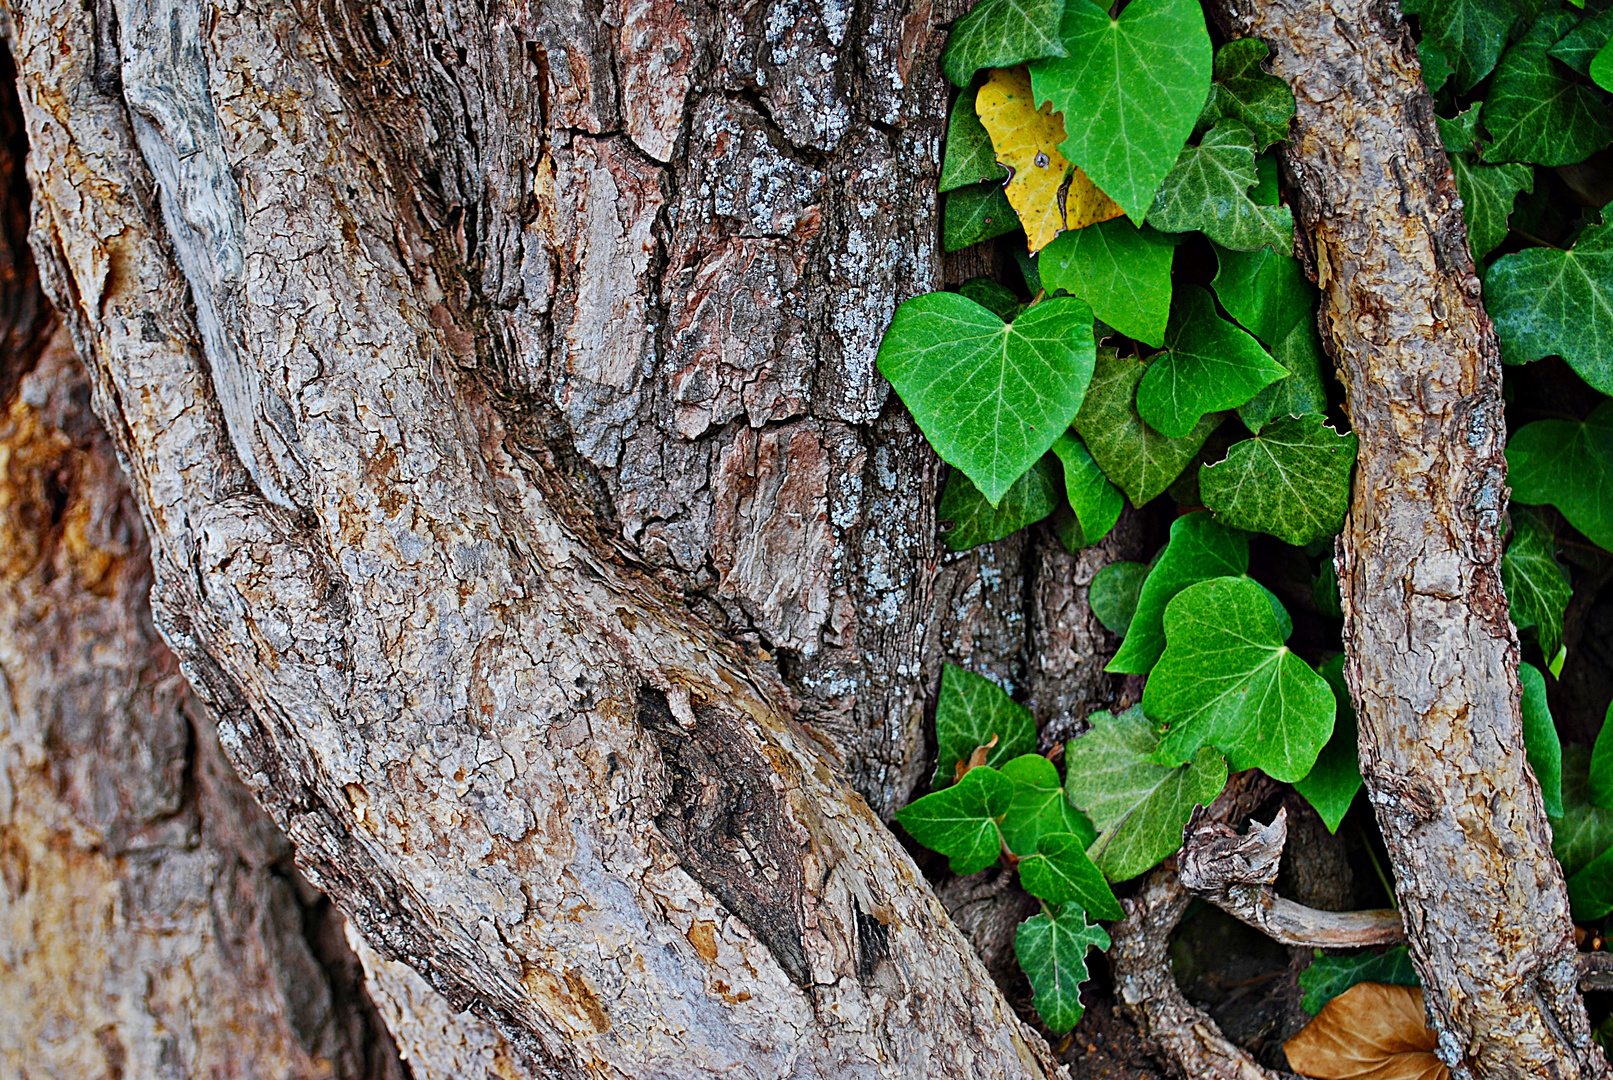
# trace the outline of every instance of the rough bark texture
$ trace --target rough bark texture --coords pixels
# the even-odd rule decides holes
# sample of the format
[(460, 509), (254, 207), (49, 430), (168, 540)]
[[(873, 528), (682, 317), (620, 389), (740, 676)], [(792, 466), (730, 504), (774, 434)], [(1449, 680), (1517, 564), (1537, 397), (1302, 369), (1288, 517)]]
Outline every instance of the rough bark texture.
[(0, 425), (0, 712), (0, 1076), (31, 1078), (245, 1076), (398, 1080), (408, 1075), (364, 990), (364, 974), (342, 937), (342, 917), (292, 868), (290, 845), (256, 805), (220, 754), (213, 725), (152, 627), (147, 597), (152, 577), (143, 532), (111, 448), (87, 407), (88, 385), (64, 332), (39, 359), (15, 352), (3, 359), (15, 394)]
[[(934, 541), (936, 465), (871, 365), (894, 304), (938, 280), (933, 187), (945, 98), (934, 63), (943, 13), (919, 3), (711, 5), (608, 0), (537, 5), (45, 3), (13, 5), (44, 278), (82, 353), (153, 540), (157, 621), (192, 684), (217, 712), (222, 748), (294, 843), (306, 874), (350, 915), (387, 1015), (448, 1018), (470, 1007), (489, 1027), (437, 1040), (443, 1073), (495, 1059), (514, 1075), (1045, 1076), (1057, 1072), (1039, 1038), (1021, 1026), (882, 822), (924, 775), (924, 690), (949, 652), (1030, 692), (1026, 643), (1045, 639), (1073, 671), (1095, 626), (1066, 587), (1046, 614), (1034, 605), (1039, 564), (1066, 573), (1043, 536), (949, 559)], [(399, 1034), (422, 1062), (433, 1037)]]
[(1607, 1071), (1576, 989), (1578, 969), (1566, 894), (1537, 785), (1526, 763), (1519, 716), (1518, 650), (1499, 576), (1505, 464), (1499, 355), (1465, 240), (1461, 209), (1412, 44), (1394, 5), (1366, 0), (1228, 2), (1235, 33), (1260, 37), (1274, 48), (1273, 69), (1293, 87), (1299, 104), (1287, 161), (1323, 298), (1322, 324), (1346, 387), (1351, 424), (1361, 441), (1353, 504), (1337, 559), (1350, 656), (1346, 670), (1360, 719), (1361, 766), (1392, 860), (1413, 957), (1425, 987), (1440, 1054), (1458, 1076), (1601, 1076)]

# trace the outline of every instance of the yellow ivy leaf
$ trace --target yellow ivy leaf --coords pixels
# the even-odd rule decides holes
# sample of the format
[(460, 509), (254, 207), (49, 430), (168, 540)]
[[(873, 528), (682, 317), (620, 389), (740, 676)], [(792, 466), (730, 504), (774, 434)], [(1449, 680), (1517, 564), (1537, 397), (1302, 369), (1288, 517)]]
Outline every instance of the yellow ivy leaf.
[(994, 69), (976, 96), (976, 111), (991, 140), (997, 160), (1011, 171), (1005, 194), (1019, 216), (1027, 234), (1029, 251), (1034, 253), (1052, 241), (1062, 230), (1079, 228), (1120, 216), (1124, 211), (1090, 181), (1080, 169), (1073, 169), (1057, 148), (1065, 137), (1062, 114), (1052, 112), (1050, 102), (1037, 109), (1027, 68)]

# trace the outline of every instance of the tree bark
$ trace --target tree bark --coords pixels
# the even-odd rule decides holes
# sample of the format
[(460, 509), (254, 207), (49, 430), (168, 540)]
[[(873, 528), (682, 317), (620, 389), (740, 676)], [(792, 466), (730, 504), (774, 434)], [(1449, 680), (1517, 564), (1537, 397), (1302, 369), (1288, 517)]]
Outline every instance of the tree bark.
[[(872, 367), (875, 346), (897, 301), (937, 283), (934, 183), (945, 97), (934, 67), (940, 14), (930, 7), (662, 4), (217, 6), (156, 0), (45, 3), (15, 4), (8, 31), (20, 63), (43, 277), (82, 355), (152, 538), (155, 618), (191, 683), (217, 714), (223, 751), (296, 846), (300, 866), (350, 917), (384, 1012), (432, 1046), (431, 1025), (461, 1024), (464, 1053), (528, 1075), (1049, 1076), (1058, 1072), (1041, 1040), (1017, 1020), (882, 820), (924, 777), (923, 690), (952, 651), (1026, 689), (1031, 623), (1075, 643), (1071, 622), (1027, 616), (1035, 576), (994, 571), (1020, 541), (965, 559), (944, 558), (934, 539), (936, 464)], [(465, 1068), (442, 1038), (439, 1070)]]
[(1321, 321), (1346, 388), (1351, 425), (1361, 440), (1353, 502), (1337, 557), (1348, 648), (1347, 675), (1359, 716), (1362, 769), (1391, 858), (1411, 947), (1443, 1058), (1457, 1077), (1600, 1076), (1607, 1072), (1576, 989), (1578, 968), (1566, 893), (1537, 784), (1526, 763), (1519, 710), (1518, 649), (1500, 579), (1501, 523), (1506, 496), (1500, 360), (1466, 240), (1458, 198), (1411, 40), (1394, 5), (1366, 0), (1233, 0), (1225, 5), (1235, 34), (1259, 36), (1274, 48), (1273, 69), (1293, 87), (1299, 107), (1286, 159), (1323, 299)]

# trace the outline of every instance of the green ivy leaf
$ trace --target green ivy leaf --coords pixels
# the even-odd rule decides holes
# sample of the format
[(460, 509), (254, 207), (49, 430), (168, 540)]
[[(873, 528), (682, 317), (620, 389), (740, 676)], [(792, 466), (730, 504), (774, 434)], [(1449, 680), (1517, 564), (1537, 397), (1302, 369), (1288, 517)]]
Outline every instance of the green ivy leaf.
[(1478, 122), (1483, 102), (1476, 102), (1468, 108), (1449, 119), (1436, 116), (1436, 126), (1446, 150), (1450, 154), (1454, 154), (1476, 150), (1479, 137), (1478, 130)]
[(1273, 356), (1290, 374), (1269, 385), (1236, 410), (1241, 421), (1252, 431), (1259, 431), (1272, 419), (1324, 412), (1327, 407), (1327, 393), (1322, 374), (1323, 352), (1315, 320), (1308, 316), (1297, 322), (1274, 350)]
[(941, 536), (949, 550), (960, 551), (996, 541), (1046, 517), (1057, 507), (1056, 479), (1052, 464), (1045, 456), (1013, 484), (995, 509), (961, 471), (953, 470), (948, 479), (938, 510), (938, 519), (952, 522), (952, 527)]
[(1548, 817), (1561, 817), (1564, 812), (1562, 793), (1562, 747), (1548, 706), (1544, 676), (1532, 665), (1523, 662), (1518, 670), (1522, 688), (1521, 707), (1522, 726), (1527, 759), (1541, 788), (1543, 800)]
[[(1427, 52), (1437, 53), (1436, 66), (1443, 64), (1457, 76), (1457, 91), (1464, 92), (1493, 70), (1506, 42), (1508, 32), (1519, 15), (1511, 0), (1413, 0), (1403, 6), (1406, 14), (1418, 14), (1423, 32), (1423, 47), (1418, 48), (1425, 68), (1430, 67)], [(1430, 78), (1425, 70), (1425, 79), (1432, 93), (1443, 83), (1445, 78)]]
[(1357, 436), (1335, 432), (1322, 416), (1314, 414), (1275, 421), (1253, 437), (1233, 444), (1223, 462), (1201, 467), (1199, 476), (1202, 501), (1225, 526), (1267, 534), (1298, 547), (1336, 534), (1342, 527), (1349, 503), (1350, 477), (1356, 458)]
[(1366, 982), (1415, 987), (1421, 985), (1406, 949), (1402, 944), (1381, 952), (1368, 952), (1347, 956), (1325, 955), (1318, 949), (1311, 964), (1299, 977), (1299, 985), (1305, 991), (1301, 1004), (1305, 1011), (1314, 1016), (1331, 1000), (1359, 983)]
[(1613, 704), (1610, 704), (1602, 726), (1598, 733), (1590, 758), (1586, 791), (1590, 805), (1599, 809), (1613, 810)]
[(1147, 368), (1133, 357), (1120, 357), (1113, 348), (1100, 349), (1091, 384), (1074, 425), (1103, 472), (1121, 489), (1133, 505), (1140, 507), (1164, 491), (1196, 454), (1221, 421), (1221, 416), (1206, 416), (1185, 436), (1173, 439), (1159, 433), (1144, 422), (1135, 405), (1136, 392)]
[(1160, 738), (1138, 705), (1120, 715), (1100, 711), (1089, 716), (1091, 730), (1066, 744), (1066, 790), (1070, 801), (1085, 811), (1101, 832), (1089, 849), (1097, 864), (1112, 881), (1125, 881), (1140, 874), (1180, 848), (1183, 829), (1196, 805), (1208, 805), (1225, 786), (1228, 774), (1225, 758), (1213, 748), (1201, 749), (1190, 766), (1166, 767), (1153, 760)]
[(1147, 714), (1169, 725), (1157, 755), (1162, 763), (1186, 762), (1203, 746), (1213, 746), (1227, 756), (1230, 769), (1259, 768), (1272, 778), (1293, 783), (1308, 774), (1333, 730), (1335, 707), (1333, 693), (1324, 680), (1283, 644), (1285, 635), (1268, 593), (1250, 578), (1226, 577), (1200, 582), (1182, 591), (1167, 606), (1164, 619), (1167, 646), (1144, 688), (1143, 705)]
[(1533, 190), (1534, 169), (1526, 164), (1485, 165), (1471, 154), (1451, 153), (1450, 160), (1458, 191), (1463, 201), (1463, 212), (1468, 231), (1470, 248), (1476, 263), (1482, 265), (1482, 260), (1507, 237), (1507, 222), (1518, 192)]
[(1333, 732), (1309, 773), (1294, 784), (1295, 790), (1311, 804), (1331, 833), (1335, 833), (1363, 783), (1359, 768), (1357, 719), (1343, 675), (1344, 656), (1340, 654), (1323, 664), (1318, 672), (1328, 684), (1335, 698), (1336, 714)]
[(1040, 914), (1020, 924), (1015, 937), (1015, 954), (1033, 989), (1033, 1003), (1038, 1014), (1051, 1033), (1062, 1034), (1073, 1028), (1084, 1012), (1079, 996), (1080, 986), (1088, 977), (1085, 961), (1087, 950), (1094, 946), (1106, 951), (1111, 939), (1101, 927), (1089, 924), (1080, 904), (1064, 904), (1055, 914)]
[(1544, 656), (1548, 659), (1556, 655), (1562, 642), (1564, 614), (1572, 591), (1567, 573), (1557, 560), (1555, 537), (1536, 513), (1514, 507), (1511, 513), (1512, 533), (1502, 560), (1502, 577), (1514, 624), (1520, 629), (1535, 627)]
[(1423, 81), (1430, 94), (1436, 94), (1454, 72), (1444, 51), (1431, 44), (1426, 38), (1418, 42), (1417, 48)]
[(1036, 736), (1034, 717), (1022, 706), (1013, 701), (995, 682), (951, 664), (945, 664), (937, 703), (936, 726), (938, 749), (937, 769), (932, 784), (938, 786), (952, 783), (957, 764), (968, 759), (977, 748), (989, 745), (995, 736), (998, 741), (988, 754), (986, 764), (995, 768), (1034, 749)]
[(1124, 913), (1104, 877), (1088, 856), (1082, 838), (1072, 833), (1052, 833), (1042, 837), (1035, 854), (1022, 859), (1019, 864), (1020, 882), (1026, 892), (1054, 906), (1076, 901), (1090, 914), (1107, 919), (1120, 919)]
[(1246, 125), (1223, 119), (1194, 146), (1185, 147), (1175, 165), (1159, 187), (1148, 216), (1149, 223), (1165, 232), (1200, 231), (1223, 247), (1249, 251), (1268, 245), (1284, 253), (1292, 251), (1292, 216), (1287, 207), (1260, 205), (1249, 194), (1259, 179), (1255, 164), (1255, 138)]
[(1589, 74), (1595, 56), (1606, 47), (1613, 34), (1613, 8), (1596, 15), (1584, 18), (1576, 27), (1550, 47), (1549, 55), (1559, 60), (1581, 75)]
[(1084, 303), (1071, 299), (1046, 300), (1031, 307), (1009, 325), (980, 305), (957, 294), (940, 292), (909, 299), (899, 307), (879, 349), (877, 363), (941, 459), (963, 471), (993, 506), (998, 505), (1014, 482), (1034, 465), (1074, 420), (1093, 370), (1092, 314)]
[(1513, 502), (1529, 505), (1554, 504), (1569, 522), (1599, 547), (1613, 550), (1613, 401), (1603, 401), (1583, 423), (1558, 420), (1535, 421), (1513, 433), (1506, 450)]
[(959, 783), (923, 797), (897, 811), (896, 819), (919, 844), (949, 857), (952, 872), (963, 877), (996, 864), (1002, 852), (998, 823), (1006, 813), (1012, 799), (1013, 785), (1009, 779), (990, 766), (970, 769)]
[(1576, 23), (1577, 14), (1560, 10), (1542, 14), (1523, 36), (1508, 48), (1492, 79), (1484, 110), (1484, 123), (1494, 139), (1485, 156), (1493, 161), (1519, 161), (1551, 166), (1579, 163), (1613, 140), (1613, 111), (1600, 91), (1582, 84), (1571, 70), (1547, 52)]
[(1015, 855), (1026, 856), (1033, 854), (1044, 837), (1053, 834), (1073, 834), (1083, 849), (1095, 839), (1096, 831), (1086, 817), (1069, 804), (1055, 766), (1046, 758), (1032, 752), (1005, 762), (1000, 771), (1014, 783), (1014, 796), (1000, 826), (1004, 842)]
[(1140, 225), (1162, 178), (1169, 172), (1205, 103), (1211, 83), (1212, 47), (1198, 0), (1132, 0), (1117, 18), (1111, 18), (1107, 8), (1090, 0), (1067, 0), (1061, 31), (1067, 58), (1042, 60), (1029, 65), (1037, 102), (1048, 101), (1071, 122), (1059, 150)]
[(1187, 436), (1205, 415), (1245, 403), (1264, 387), (1289, 374), (1252, 337), (1218, 315), (1208, 290), (1186, 283), (1177, 290), (1166, 340), (1168, 352), (1153, 359), (1137, 390), (1137, 408), (1144, 421), (1169, 438)]
[(1055, 440), (1052, 450), (1062, 464), (1067, 499), (1076, 519), (1078, 530), (1076, 548), (1098, 542), (1113, 528), (1123, 509), (1122, 495), (1108, 480), (1082, 441), (1066, 432)]
[(1059, 31), (1065, 5), (1063, 0), (980, 0), (971, 11), (954, 25), (942, 56), (942, 68), (949, 80), (959, 87), (968, 87), (979, 69), (1008, 67), (1045, 57), (1064, 57), (1066, 53)]
[(1588, 66), (1588, 74), (1597, 85), (1606, 91), (1613, 92), (1613, 41), (1599, 51)]
[(1007, 287), (992, 279), (983, 277), (977, 277), (968, 280), (958, 287), (958, 292), (996, 314), (1006, 322), (1011, 322), (1024, 306), (1017, 296)]
[(1494, 320), (1505, 362), (1519, 364), (1550, 355), (1559, 355), (1592, 387), (1604, 393), (1613, 393), (1613, 224), (1587, 226), (1569, 251), (1533, 248), (1498, 258), (1485, 275), (1485, 304)]
[(938, 190), (943, 193), (973, 184), (990, 183), (1002, 187), (1008, 177), (1008, 170), (997, 161), (991, 141), (975, 110), (976, 91), (969, 89), (960, 94), (954, 103), (949, 120), (944, 157)]
[(1314, 314), (1318, 298), (1317, 289), (1307, 280), (1297, 259), (1266, 246), (1250, 253), (1215, 247), (1219, 270), (1212, 282), (1216, 297), (1237, 322), (1267, 346), (1274, 348), (1288, 336), (1296, 325)]
[(958, 189), (946, 194), (943, 228), (943, 247), (948, 252), (954, 252), (1020, 228), (1020, 222), (1000, 184), (987, 182)]
[(1246, 574), (1249, 556), (1247, 535), (1218, 524), (1209, 513), (1195, 513), (1176, 518), (1171, 527), (1169, 541), (1144, 582), (1123, 644), (1104, 670), (1113, 673), (1148, 674), (1165, 649), (1164, 613), (1170, 601), (1190, 585), (1209, 579)]
[(1126, 635), (1137, 607), (1139, 595), (1149, 571), (1148, 565), (1140, 562), (1121, 561), (1104, 566), (1095, 575), (1089, 587), (1088, 602), (1093, 614), (1106, 629), (1123, 639)]
[(1605, 851), (1579, 872), (1569, 877), (1566, 881), (1573, 919), (1577, 922), (1593, 922), (1601, 919), (1613, 912), (1613, 850)]
[(1571, 744), (1562, 747), (1563, 774), (1563, 816), (1552, 820), (1553, 852), (1567, 877), (1572, 877), (1613, 846), (1613, 808), (1601, 808), (1591, 803), (1589, 783), (1592, 753), (1583, 747)]
[(1129, 337), (1157, 346), (1163, 343), (1172, 290), (1171, 271), (1174, 244), (1151, 228), (1139, 229), (1122, 217), (1062, 233), (1039, 254), (1039, 264), (1042, 286), (1050, 293), (1061, 290), (1090, 304), (1097, 318)]
[(1209, 127), (1224, 118), (1245, 124), (1255, 135), (1258, 150), (1287, 138), (1289, 122), (1295, 112), (1295, 98), (1284, 80), (1266, 72), (1261, 65), (1270, 53), (1267, 46), (1257, 38), (1244, 38), (1227, 43), (1217, 51), (1214, 62), (1214, 83), (1210, 97), (1198, 122), (1201, 127)]

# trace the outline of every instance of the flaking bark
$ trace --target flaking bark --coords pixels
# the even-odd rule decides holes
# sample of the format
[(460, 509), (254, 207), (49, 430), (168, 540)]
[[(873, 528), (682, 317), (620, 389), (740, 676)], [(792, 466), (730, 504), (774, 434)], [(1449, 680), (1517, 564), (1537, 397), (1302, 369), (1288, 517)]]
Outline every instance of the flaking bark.
[(1526, 763), (1519, 710), (1518, 649), (1499, 575), (1506, 490), (1500, 359), (1466, 240), (1459, 201), (1411, 40), (1393, 4), (1359, 0), (1232, 0), (1223, 6), (1235, 35), (1260, 37), (1273, 48), (1272, 69), (1293, 88), (1299, 107), (1285, 159), (1323, 299), (1321, 323), (1348, 395), (1347, 409), (1360, 446), (1352, 509), (1338, 551), (1348, 657), (1346, 672), (1359, 717), (1362, 771), (1390, 854), (1414, 962), (1422, 981), (1440, 1055), (1457, 1077), (1602, 1076), (1608, 1072), (1576, 989), (1578, 969), (1566, 893), (1537, 784)]
[(215, 708), (223, 750), (297, 846), (299, 866), (348, 913), (385, 1014), (466, 1027), (437, 1069), (492, 1054), (511, 1075), (1048, 1076), (1059, 1073), (1040, 1038), (1020, 1024), (881, 820), (924, 776), (923, 696), (946, 652), (1025, 673), (1027, 577), (939, 551), (932, 517), (939, 468), (871, 365), (894, 303), (938, 280), (933, 182), (945, 99), (934, 64), (939, 14), (928, 6), (565, 4), (530, 7), (45, 2), (13, 6), (44, 278), (83, 356), (153, 540), (156, 617), (196, 691)]

